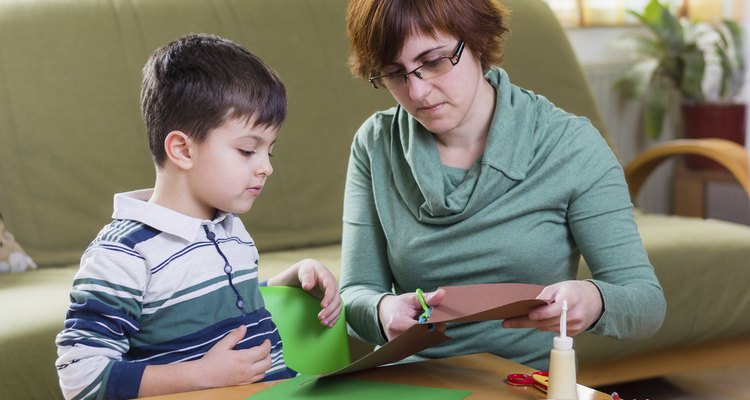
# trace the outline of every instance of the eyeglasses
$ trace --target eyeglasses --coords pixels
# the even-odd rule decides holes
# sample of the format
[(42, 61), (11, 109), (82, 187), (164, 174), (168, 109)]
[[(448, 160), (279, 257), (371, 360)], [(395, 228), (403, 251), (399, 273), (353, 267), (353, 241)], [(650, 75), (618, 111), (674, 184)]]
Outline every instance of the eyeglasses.
[(452, 70), (455, 65), (459, 62), (464, 46), (464, 41), (460, 41), (453, 55), (449, 57), (447, 56), (428, 61), (411, 71), (404, 73), (396, 73), (377, 76), (371, 76), (368, 80), (374, 88), (384, 87), (393, 90), (405, 86), (409, 75), (413, 74), (417, 77), (424, 80), (434, 78), (444, 74)]

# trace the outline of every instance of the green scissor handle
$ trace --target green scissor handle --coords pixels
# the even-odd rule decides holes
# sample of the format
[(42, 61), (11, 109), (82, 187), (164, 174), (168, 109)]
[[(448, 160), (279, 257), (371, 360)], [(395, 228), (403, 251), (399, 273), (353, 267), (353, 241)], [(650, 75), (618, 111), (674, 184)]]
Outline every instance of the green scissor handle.
[(422, 290), (419, 288), (417, 288), (416, 291), (417, 298), (421, 305), (424, 310), (427, 311), (429, 308), (424, 299), (424, 295)]
[(416, 290), (416, 295), (418, 300), (424, 311), (419, 317), (419, 321), (420, 323), (424, 323), (429, 319), (432, 309), (432, 308), (427, 305), (424, 299), (424, 295), (422, 290), (418, 287)]

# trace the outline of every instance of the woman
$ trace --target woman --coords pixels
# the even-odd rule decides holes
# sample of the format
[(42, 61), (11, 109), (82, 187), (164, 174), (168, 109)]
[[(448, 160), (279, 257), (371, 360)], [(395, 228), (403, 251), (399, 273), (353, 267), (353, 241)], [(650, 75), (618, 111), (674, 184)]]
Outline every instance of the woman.
[[(449, 325), (446, 334), (455, 339), (419, 353), (417, 357), (432, 358), (487, 351), (539, 369), (547, 369), (552, 337), (558, 331), (562, 299), (568, 300), (568, 332), (573, 335), (584, 331), (621, 338), (646, 337), (657, 331), (664, 317), (665, 301), (633, 221), (632, 207), (620, 163), (589, 121), (558, 109), (546, 99), (511, 84), (504, 70), (492, 66), (501, 62), (508, 17), (504, 8), (493, 0), (350, 0), (347, 17), (352, 71), (379, 89), (390, 91), (399, 106), (372, 115), (357, 131), (352, 147), (345, 191), (341, 289), (350, 325), (366, 341), (381, 345), (414, 324), (421, 311), (415, 289), (434, 290), (441, 286), (502, 282), (534, 283), (546, 286), (538, 297), (554, 299), (551, 304), (534, 309), (525, 317), (496, 321)], [(580, 255), (586, 259), (594, 279), (575, 281)], [(445, 294), (439, 290), (426, 295), (429, 305), (438, 305)]]

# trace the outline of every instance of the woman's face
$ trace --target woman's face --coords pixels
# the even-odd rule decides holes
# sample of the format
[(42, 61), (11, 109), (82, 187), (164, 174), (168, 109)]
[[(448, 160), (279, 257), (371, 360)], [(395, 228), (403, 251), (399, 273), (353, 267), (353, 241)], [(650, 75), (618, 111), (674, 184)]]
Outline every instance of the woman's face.
[[(439, 76), (423, 80), (413, 74), (409, 75), (406, 84), (389, 90), (398, 103), (427, 129), (435, 134), (450, 133), (461, 133), (463, 129), (471, 127), (480, 120), (484, 121), (487, 116), (479, 116), (473, 111), (475, 102), (492, 87), (484, 78), (480, 61), (470, 48), (465, 47), (458, 63), (448, 72)], [(436, 37), (422, 34), (415, 34), (407, 38), (397, 59), (386, 65), (381, 73), (385, 74), (409, 72), (437, 58), (453, 56), (461, 39), (437, 31)]]

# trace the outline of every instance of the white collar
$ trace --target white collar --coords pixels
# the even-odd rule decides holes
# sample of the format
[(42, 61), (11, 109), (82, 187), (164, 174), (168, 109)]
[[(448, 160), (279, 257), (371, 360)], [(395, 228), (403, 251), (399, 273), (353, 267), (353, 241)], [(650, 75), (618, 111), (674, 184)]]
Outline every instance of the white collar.
[(202, 233), (201, 225), (208, 225), (212, 232), (215, 225), (222, 224), (227, 232), (232, 232), (232, 222), (234, 215), (230, 213), (221, 212), (212, 220), (201, 219), (192, 217), (148, 201), (152, 197), (153, 189), (145, 189), (122, 193), (114, 195), (114, 209), (112, 219), (124, 219), (138, 221), (163, 232), (174, 235), (189, 241), (194, 241), (198, 235)]

